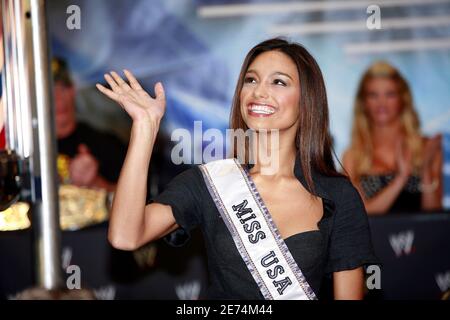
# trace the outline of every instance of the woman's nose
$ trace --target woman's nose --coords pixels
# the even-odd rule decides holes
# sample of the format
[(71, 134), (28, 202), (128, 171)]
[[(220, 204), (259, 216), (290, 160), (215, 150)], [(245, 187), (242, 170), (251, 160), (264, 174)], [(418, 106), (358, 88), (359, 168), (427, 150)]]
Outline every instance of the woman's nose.
[(268, 96), (268, 91), (265, 85), (263, 84), (258, 84), (255, 88), (253, 92), (255, 98), (267, 98)]

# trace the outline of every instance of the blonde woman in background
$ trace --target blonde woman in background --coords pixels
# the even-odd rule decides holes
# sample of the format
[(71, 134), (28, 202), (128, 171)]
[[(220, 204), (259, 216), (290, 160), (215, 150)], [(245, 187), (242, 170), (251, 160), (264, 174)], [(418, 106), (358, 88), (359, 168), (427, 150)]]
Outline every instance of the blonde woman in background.
[(441, 139), (440, 135), (430, 138), (421, 136), (419, 119), (414, 109), (412, 96), (407, 82), (396, 69), (386, 62), (375, 62), (365, 73), (360, 82), (355, 101), (352, 135), (350, 148), (344, 153), (343, 164), (352, 181), (362, 195), (368, 214), (385, 214), (389, 212), (402, 212), (433, 211), (441, 209), (442, 189), (442, 160)]

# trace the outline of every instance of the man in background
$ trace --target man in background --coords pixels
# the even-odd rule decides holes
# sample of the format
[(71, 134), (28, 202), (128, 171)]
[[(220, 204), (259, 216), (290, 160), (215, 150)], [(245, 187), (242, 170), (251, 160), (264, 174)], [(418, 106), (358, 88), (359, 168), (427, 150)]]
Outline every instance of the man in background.
[(110, 192), (115, 190), (116, 185), (126, 152), (126, 148), (119, 139), (111, 134), (101, 132), (84, 123), (77, 121), (76, 114), (75, 100), (76, 90), (65, 61), (59, 58), (52, 58), (52, 70), (54, 82), (54, 92), (55, 114), (56, 134), (58, 141), (58, 170), (62, 183), (68, 183), (82, 187), (105, 189)]

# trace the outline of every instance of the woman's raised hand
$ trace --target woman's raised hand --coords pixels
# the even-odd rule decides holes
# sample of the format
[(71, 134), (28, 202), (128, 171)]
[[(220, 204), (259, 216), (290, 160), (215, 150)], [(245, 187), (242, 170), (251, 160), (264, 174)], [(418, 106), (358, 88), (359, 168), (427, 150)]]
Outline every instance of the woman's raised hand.
[(403, 140), (399, 139), (396, 146), (396, 155), (397, 169), (400, 176), (404, 178), (406, 182), (413, 169), (412, 164), (412, 156), (410, 151), (406, 147)]
[(114, 71), (109, 74), (105, 74), (105, 79), (111, 88), (109, 89), (100, 84), (96, 84), (97, 89), (110, 98), (118, 103), (129, 115), (133, 121), (150, 121), (153, 123), (159, 123), (163, 116), (165, 111), (166, 103), (164, 88), (159, 81), (155, 86), (155, 93), (156, 97), (152, 98), (142, 87), (130, 71), (124, 70), (125, 75), (129, 82), (129, 84), (126, 82)]

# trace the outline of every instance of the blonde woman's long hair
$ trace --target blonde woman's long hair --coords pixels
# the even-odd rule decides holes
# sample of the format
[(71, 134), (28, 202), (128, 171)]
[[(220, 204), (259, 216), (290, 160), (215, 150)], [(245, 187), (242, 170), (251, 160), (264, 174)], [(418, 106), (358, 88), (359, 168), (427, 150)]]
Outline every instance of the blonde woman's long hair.
[(419, 119), (413, 105), (413, 99), (407, 82), (399, 72), (399, 71), (388, 63), (383, 61), (378, 61), (371, 65), (364, 74), (359, 84), (354, 106), (354, 112), (351, 142), (351, 148), (355, 165), (356, 176), (359, 178), (361, 175), (368, 174), (372, 166), (373, 154), (373, 141), (371, 131), (370, 122), (364, 106), (365, 88), (368, 81), (375, 78), (385, 78), (393, 80), (397, 83), (400, 97), (402, 102), (401, 124), (405, 140), (405, 146), (411, 153), (413, 163), (414, 173), (418, 172), (422, 164), (422, 153), (423, 145)]

